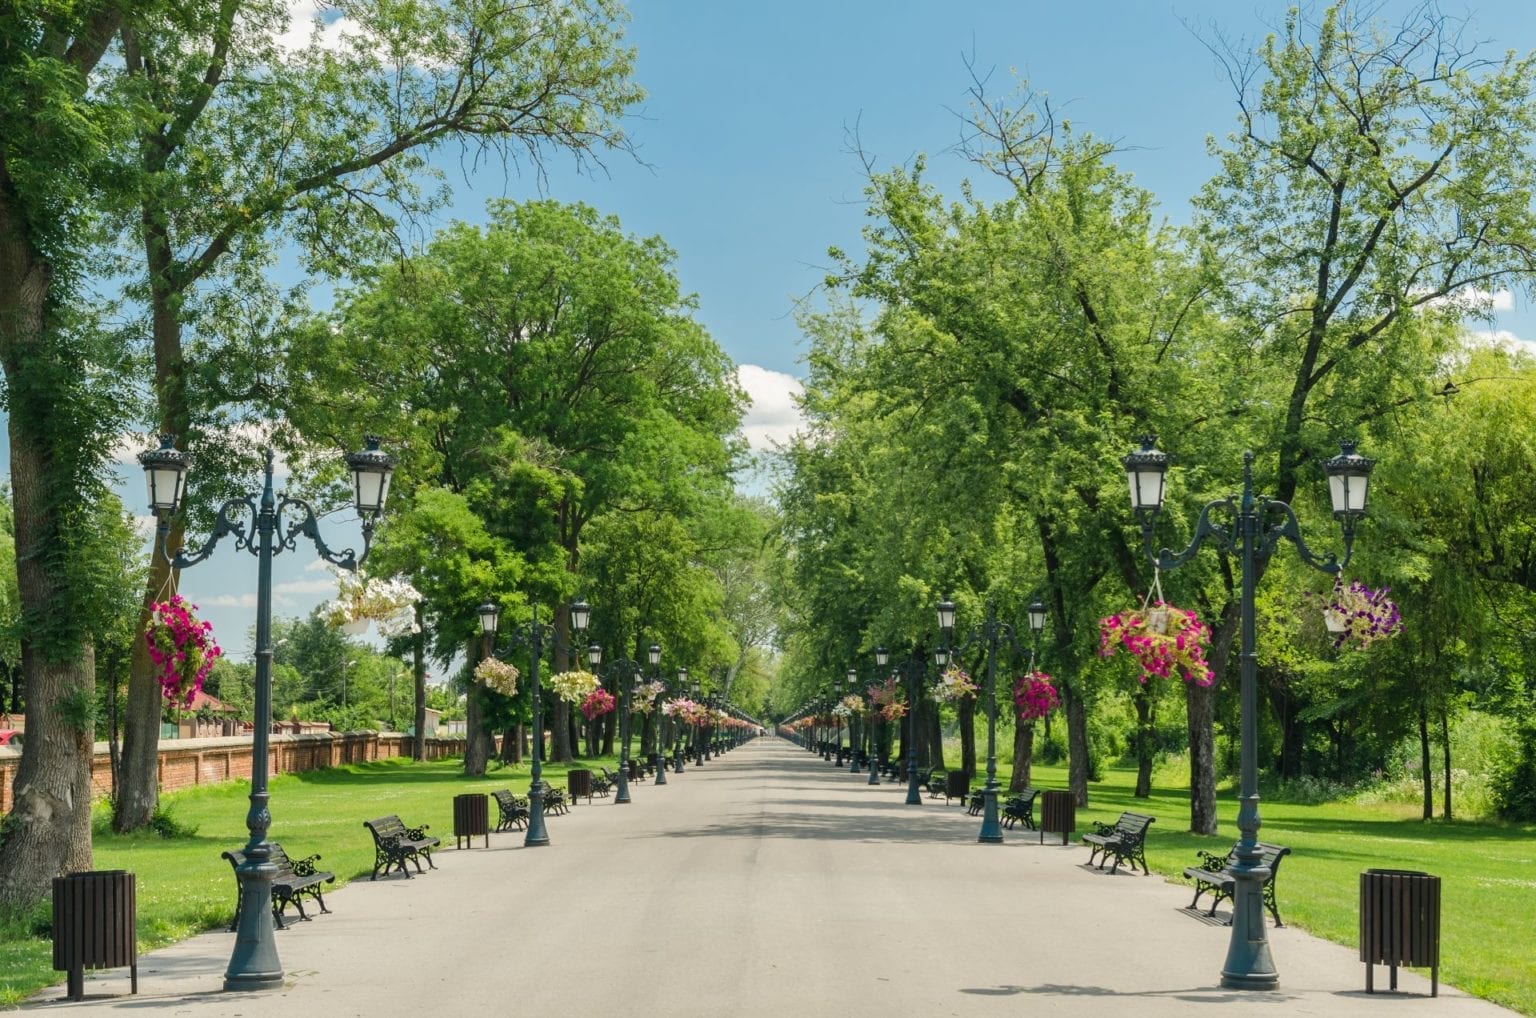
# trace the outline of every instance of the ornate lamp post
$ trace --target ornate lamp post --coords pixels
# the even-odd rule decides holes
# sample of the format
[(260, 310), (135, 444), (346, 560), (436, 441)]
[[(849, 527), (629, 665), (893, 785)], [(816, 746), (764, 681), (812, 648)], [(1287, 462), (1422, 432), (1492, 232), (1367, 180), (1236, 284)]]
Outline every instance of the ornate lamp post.
[[(1257, 673), (1255, 592), (1259, 560), (1273, 554), (1282, 538), (1291, 541), (1305, 563), (1328, 574), (1339, 574), (1350, 560), (1356, 522), (1365, 516), (1369, 478), (1375, 462), (1356, 453), (1354, 442), (1342, 442), (1340, 454), (1324, 463), (1334, 518), (1340, 523), (1344, 544), (1344, 558), (1317, 555), (1304, 543), (1295, 513), (1287, 503), (1254, 494), (1252, 472), (1253, 453), (1244, 452), (1242, 494), (1212, 501), (1202, 508), (1193, 538), (1184, 551), (1155, 550), (1153, 529), (1164, 498), (1168, 456), (1155, 448), (1155, 436), (1145, 436), (1141, 447), (1123, 458), (1133, 510), (1141, 526), (1146, 553), (1157, 570), (1171, 570), (1188, 563), (1207, 540), (1241, 559), (1240, 625), (1240, 677), (1241, 735), (1237, 862), (1230, 870), (1235, 880), (1231, 936), (1220, 984), (1231, 989), (1275, 990), (1279, 979), (1270, 952), (1263, 912), (1262, 887), (1271, 870), (1262, 864), (1256, 840), (1260, 824), (1257, 784)], [(1212, 521), (1215, 510), (1230, 514), (1231, 524), (1223, 525)]]
[[(666, 769), (665, 762), (661, 752), (661, 737), (663, 718), (660, 712), (660, 702), (664, 693), (658, 695), (652, 709), (653, 746), (650, 758), (654, 774), (653, 787), (666, 785), (665, 773)], [(653, 644), (648, 648), (647, 655), (653, 681), (660, 681), (658, 671), (662, 653), (661, 647), (657, 644)]]
[[(628, 783), (628, 776), (630, 725), (630, 708), (632, 678), (641, 673), (641, 666), (633, 660), (625, 658), (609, 663), (607, 673), (618, 677), (620, 684), (618, 731), (620, 742), (618, 786), (615, 793), (614, 804), (627, 804), (631, 802)], [(588, 662), (595, 674), (603, 674), (600, 670), (603, 654), (601, 645), (594, 643), (588, 647)], [(660, 646), (652, 645), (651, 649), (659, 662)]]
[(246, 861), (236, 870), (240, 886), (236, 922), (236, 940), (224, 983), (225, 990), (242, 991), (280, 988), (284, 977), (277, 954), (270, 911), (271, 881), (275, 873), (266, 836), (269, 829), (268, 755), (272, 713), (271, 692), (272, 641), (271, 636), (272, 560), (279, 552), (295, 550), (300, 536), (308, 537), (322, 559), (342, 569), (356, 570), (369, 552), (373, 531), (387, 498), (394, 460), (379, 449), (379, 438), (368, 436), (365, 450), (344, 457), (352, 477), (355, 506), (362, 523), (363, 551), (333, 552), (320, 537), (317, 515), (306, 501), (274, 494), (272, 448), (265, 450), (264, 484), (259, 495), (231, 498), (220, 507), (209, 540), (194, 553), (181, 548), (173, 556), (168, 546), (171, 518), (179, 511), (189, 459), (174, 447), (172, 435), (162, 435), (160, 449), (140, 453), (161, 550), (174, 570), (183, 570), (206, 560), (224, 537), (233, 535), (235, 549), (248, 551), (257, 558), (256, 665), (250, 805), (246, 821), (250, 837), (244, 850)]
[[(554, 632), (552, 625), (538, 622), (538, 606), (533, 604), (529, 623), (512, 627), (507, 644), (496, 653), (502, 657), (521, 645), (527, 647), (530, 655), (530, 673), (534, 739), (530, 794), (530, 815), (524, 843), (525, 847), (548, 846), (549, 841), (544, 814), (545, 787), (542, 778), (543, 738), (543, 721), (539, 674), (540, 661), (545, 642), (553, 640)], [(493, 642), (499, 628), (500, 606), (488, 600), (477, 608), (483, 634), (489, 636)], [(590, 616), (590, 607), (580, 599), (569, 607), (572, 631), (578, 636), (586, 632)]]
[[(871, 705), (866, 715), (869, 771), (868, 785), (880, 785), (879, 772), (880, 766), (879, 761), (877, 727), (874, 721), (873, 709)], [(882, 644), (874, 651), (877, 667), (877, 677), (885, 674), (889, 661), (889, 652)]]
[[(703, 746), (703, 725), (690, 725), (690, 747), (694, 756), (694, 763), (696, 767), (701, 767), (705, 761)], [(700, 679), (694, 678), (691, 683), (691, 691), (690, 698), (696, 703), (704, 703)]]
[[(919, 650), (915, 649), (909, 659), (896, 665), (894, 671), (907, 679), (909, 691), (909, 706), (906, 744), (908, 784), (905, 805), (921, 805), (922, 801), (919, 788), (916, 751), (917, 739), (917, 705), (922, 689), (926, 667)], [(948, 664), (948, 650), (940, 646), (934, 653), (935, 664), (941, 669)]]
[[(676, 774), (684, 774), (684, 748), (679, 723), (674, 719), (673, 724), (675, 729), (674, 734), (673, 753), (674, 757), (673, 768)], [(684, 666), (678, 669), (676, 679), (676, 686), (679, 696), (686, 696), (689, 691), (688, 669)]]
[[(961, 652), (979, 642), (984, 643), (987, 651), (987, 668), (985, 690), (988, 726), (987, 780), (983, 790), (983, 821), (978, 837), (980, 843), (996, 844), (1004, 841), (997, 809), (997, 796), (999, 785), (997, 779), (996, 730), (997, 702), (995, 692), (996, 656), (1000, 639), (1005, 639), (1016, 653), (1023, 653), (1017, 642), (1013, 628), (997, 618), (995, 604), (988, 601), (984, 622), (972, 630), (957, 652)], [(955, 605), (946, 599), (938, 605), (937, 612), (943, 640), (947, 643), (952, 636), (956, 615)], [(1038, 642), (1037, 624), (1043, 629), (1045, 615), (1044, 606), (1037, 601), (1031, 605), (1028, 615), (1029, 626)]]
[[(850, 728), (849, 743), (850, 765), (849, 770), (850, 774), (857, 774), (862, 773), (860, 759), (862, 728), (855, 730), (855, 715), (850, 714), (849, 724)], [(855, 695), (858, 673), (856, 667), (851, 667), (847, 670), (846, 677), (847, 687), (849, 696)]]

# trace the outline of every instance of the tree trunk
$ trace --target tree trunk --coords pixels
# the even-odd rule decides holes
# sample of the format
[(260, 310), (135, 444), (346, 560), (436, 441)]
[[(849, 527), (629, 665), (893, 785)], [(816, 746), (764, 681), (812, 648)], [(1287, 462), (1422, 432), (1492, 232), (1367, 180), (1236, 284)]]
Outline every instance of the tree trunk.
[(1431, 751), (1428, 724), (1427, 705), (1420, 703), (1418, 718), (1419, 736), (1420, 740), (1421, 774), (1423, 790), (1422, 799), (1422, 819), (1426, 821), (1434, 819), (1434, 792), (1432, 772)]
[(947, 769), (944, 760), (941, 722), (938, 704), (929, 698), (927, 703), (926, 722), (925, 726), (931, 746), (931, 753), (928, 765), (937, 770)]
[(1009, 792), (1018, 792), (1031, 785), (1032, 752), (1034, 735), (1034, 723), (1020, 721), (1015, 723), (1013, 744), (1012, 767), (1008, 788)]
[(962, 758), (961, 767), (966, 776), (968, 782), (973, 781), (978, 774), (975, 724), (977, 697), (968, 696), (961, 699), (957, 706), (957, 711), (960, 733)]
[[(466, 705), (466, 739), (464, 759), (464, 774), (471, 776), (480, 776), (485, 774), (490, 754), (487, 748), (487, 741), (480, 698), (480, 686), (471, 680), (467, 686)], [(489, 655), (488, 638), (470, 639), (466, 648), (466, 657), (475, 660), (482, 660)]]
[(1069, 765), (1069, 788), (1078, 807), (1088, 806), (1088, 785), (1090, 773), (1089, 751), (1086, 720), (1086, 706), (1082, 698), (1073, 692), (1069, 694), (1070, 684), (1063, 683), (1062, 695), (1066, 705)]
[(415, 618), (418, 630), (413, 643), (414, 728), (412, 743), (412, 758), (418, 762), (426, 759), (426, 669), (424, 652), (425, 626), (423, 605), (419, 602), (414, 606)]
[(1217, 834), (1217, 823), (1214, 754), (1214, 729), (1215, 695), (1214, 687), (1202, 687), (1188, 681), (1185, 685), (1191, 778), (1190, 797), (1190, 829), (1192, 833), (1211, 835)]
[[(71, 728), (70, 715), (78, 720), (95, 695), (93, 646), (79, 629), (60, 634), (71, 641), (45, 657), (30, 627), (24, 624), (20, 633), (21, 668), (26, 686), (26, 737), (14, 780), (12, 806), (0, 845), (0, 910), (23, 912), (50, 898), (52, 877), (91, 867), (91, 765), (94, 731)], [(63, 543), (60, 507), (73, 504), (73, 478), (59, 477), (44, 429), (48, 428), (48, 409), (33, 403), (59, 387), (32, 373), (53, 371), (44, 324), (53, 271), (27, 243), (28, 231), (10, 202), (11, 183), (0, 160), (0, 268), (0, 355), (6, 378), (16, 577), (22, 618), (48, 618), (59, 624), (59, 613), (72, 611), (66, 577), (58, 569), (71, 550)]]
[(1154, 758), (1153, 746), (1154, 740), (1154, 705), (1145, 685), (1139, 685), (1133, 700), (1137, 715), (1137, 726), (1135, 750), (1138, 764), (1134, 798), (1149, 798), (1151, 794), (1151, 781)]
[(1452, 801), (1452, 785), (1451, 750), (1448, 721), (1448, 712), (1442, 704), (1439, 714), (1442, 749), (1442, 756), (1444, 791), (1444, 801), (1443, 818), (1447, 821), (1453, 820)]
[[(177, 436), (185, 450), (191, 421), (182, 350), (182, 329), (176, 309), (180, 295), (172, 280), (173, 254), (164, 214), (146, 201), (141, 215), (142, 235), (149, 278), (156, 406), (160, 431)], [(118, 832), (130, 832), (148, 827), (158, 804), (159, 747), (162, 695), (144, 639), (134, 640), (124, 722), (122, 791), (115, 804), (113, 826)], [(177, 590), (178, 578), (158, 544), (158, 535), (151, 538), (150, 564), (139, 621), (140, 631), (149, 623), (151, 605)], [(178, 515), (172, 522), (166, 546), (172, 556), (183, 544), (185, 515)], [(253, 724), (270, 723), (270, 719), (253, 719)]]

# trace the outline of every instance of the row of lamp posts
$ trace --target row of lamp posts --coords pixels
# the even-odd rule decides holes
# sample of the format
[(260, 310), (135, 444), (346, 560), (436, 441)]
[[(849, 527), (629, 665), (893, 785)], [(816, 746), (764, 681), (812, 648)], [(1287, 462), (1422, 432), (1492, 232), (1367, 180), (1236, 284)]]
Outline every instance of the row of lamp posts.
[[(272, 564), (275, 555), (296, 550), (300, 536), (308, 539), (324, 562), (355, 572), (366, 558), (387, 499), (395, 460), (381, 449), (378, 437), (368, 436), (364, 449), (344, 456), (351, 478), (353, 502), (362, 526), (362, 550), (332, 551), (320, 534), (317, 513), (307, 501), (275, 492), (273, 448), (266, 448), (261, 491), (227, 500), (220, 508), (207, 541), (195, 551), (171, 547), (172, 521), (182, 505), (189, 465), (189, 457), (175, 448), (173, 435), (162, 435), (159, 448), (138, 455), (145, 474), (150, 506), (157, 520), (157, 544), (173, 571), (185, 570), (207, 560), (225, 537), (257, 559), (256, 662), (251, 787), (246, 823), (249, 835), (237, 876), (240, 886), (233, 951), (223, 984), (231, 992), (281, 987), (284, 973), (278, 958), (268, 903), (276, 868), (270, 860), (269, 763), (273, 644), (271, 636)], [(545, 786), (542, 780), (542, 706), (539, 691), (539, 665), (544, 646), (553, 641), (553, 626), (540, 621), (536, 604), (527, 623), (502, 627), (500, 606), (488, 601), (478, 608), (484, 654), (506, 654), (519, 647), (529, 650), (535, 734), (526, 847), (549, 844), (543, 809)], [(629, 698), (632, 679), (641, 672), (637, 663), (626, 659), (609, 663), (610, 674), (619, 676), (621, 695), (621, 758), (618, 803), (628, 803)], [(579, 600), (569, 607), (571, 628), (578, 635), (587, 631), (591, 607)], [(656, 785), (665, 784), (660, 717), (655, 728)], [(595, 643), (588, 648), (588, 661), (596, 671), (602, 664), (602, 648)], [(647, 655), (653, 674), (660, 663), (661, 647), (652, 644)], [(20, 689), (19, 668), (10, 683), (14, 707)], [(689, 691), (687, 668), (678, 671), (678, 689)], [(700, 732), (694, 740), (701, 763), (706, 752)], [(682, 747), (679, 739), (675, 771), (682, 771)], [(728, 707), (718, 695), (710, 700), (715, 707)], [(496, 645), (498, 632), (508, 640), (501, 648)], [(696, 679), (691, 692), (700, 695)]]
[[(1260, 825), (1257, 784), (1257, 668), (1255, 589), (1263, 565), (1284, 540), (1291, 543), (1307, 566), (1338, 576), (1350, 561), (1356, 524), (1366, 515), (1369, 480), (1375, 462), (1357, 453), (1354, 442), (1342, 442), (1340, 454), (1323, 463), (1334, 519), (1341, 525), (1343, 556), (1315, 553), (1304, 541), (1294, 510), (1286, 503), (1254, 492), (1252, 452), (1244, 453), (1241, 493), (1208, 502), (1199, 513), (1193, 538), (1181, 552), (1156, 547), (1154, 528), (1163, 503), (1169, 459), (1147, 435), (1139, 448), (1123, 458), (1133, 512), (1141, 528), (1146, 556), (1156, 571), (1170, 571), (1188, 563), (1205, 543), (1240, 558), (1240, 772), (1237, 861), (1230, 869), (1235, 881), (1230, 941), (1220, 983), (1228, 989), (1274, 990), (1279, 978), (1271, 956), (1263, 914), (1262, 888), (1271, 871), (1262, 862), (1256, 839)], [(932, 661), (941, 675), (954, 655), (980, 644), (985, 647), (988, 750), (983, 819), (978, 842), (992, 844), (1003, 842), (997, 811), (995, 670), (997, 653), (1002, 640), (1022, 655), (1012, 627), (998, 619), (994, 603), (988, 602), (983, 622), (971, 630), (959, 647), (952, 649), (957, 607), (946, 599), (937, 608), (941, 639)], [(927, 668), (920, 649), (893, 665), (883, 645), (874, 652), (879, 673), (906, 679), (910, 710), (907, 734), (907, 805), (921, 805), (916, 758), (916, 709)], [(1031, 671), (1048, 611), (1038, 599), (1028, 607)], [(879, 785), (874, 737), (870, 724), (869, 785)], [(807, 716), (817, 706), (808, 705), (790, 719)], [(857, 681), (857, 669), (848, 669), (849, 686)], [(828, 758), (826, 737), (818, 741), (824, 758)], [(814, 734), (807, 748), (819, 748)]]

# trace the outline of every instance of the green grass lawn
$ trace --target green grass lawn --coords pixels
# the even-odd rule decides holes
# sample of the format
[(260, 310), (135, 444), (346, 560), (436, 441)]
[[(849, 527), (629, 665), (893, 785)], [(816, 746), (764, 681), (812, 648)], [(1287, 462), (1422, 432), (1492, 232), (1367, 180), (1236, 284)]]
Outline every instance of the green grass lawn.
[[(403, 758), (298, 774), (281, 775), (271, 780), (271, 837), (296, 857), (320, 853), (321, 867), (337, 874), (337, 886), (370, 874), (375, 859), (371, 840), (361, 821), (396, 813), (409, 825), (430, 824), (431, 833), (452, 845), (452, 797), (461, 793), (509, 788), (524, 796), (529, 786), (529, 764), (491, 769), (485, 777), (465, 778), (458, 758), (415, 764)], [(235, 901), (235, 879), (222, 852), (245, 844), (248, 783), (232, 782), (166, 795), (163, 802), (176, 822), (196, 834), (169, 839), (150, 832), (126, 837), (106, 832), (99, 823), (93, 847), (95, 869), (125, 869), (136, 874), (138, 936), (141, 953), (229, 923)], [(64, 980), (51, 969), (51, 940), (46, 932), (35, 936), (34, 926), (50, 915), (46, 904), (31, 923), (0, 925), (0, 1006), (13, 1005), (41, 988)], [(553, 786), (565, 788), (566, 765), (545, 765), (543, 775)], [(617, 770), (615, 757), (604, 757), (571, 766)], [(559, 838), (559, 817), (549, 821), (552, 838)], [(493, 802), (490, 806), (493, 825), (497, 814)]]
[[(1370, 867), (1421, 870), (1442, 878), (1441, 981), (1527, 1015), (1536, 1015), (1536, 831), (1536, 827), (1480, 821), (1424, 822), (1413, 805), (1342, 802), (1308, 805), (1265, 799), (1260, 805), (1263, 841), (1290, 846), (1293, 853), (1284, 860), (1276, 885), (1280, 912), (1286, 924), (1353, 948), (1358, 942), (1358, 879)], [(1236, 839), (1236, 792), (1225, 787), (1218, 796), (1220, 835), (1209, 837), (1188, 833), (1188, 792), (1186, 787), (1159, 789), (1148, 799), (1134, 798), (1134, 770), (1110, 767), (1103, 782), (1090, 785), (1090, 805), (1076, 814), (1079, 831), (1091, 829), (1091, 820), (1113, 821), (1125, 810), (1157, 816), (1148, 838), (1146, 859), (1154, 872), (1192, 887), (1182, 876), (1184, 867), (1197, 864), (1197, 849), (1224, 854)], [(1066, 767), (1033, 767), (1032, 784), (1042, 788), (1066, 788)], [(1276, 958), (1284, 985), (1284, 958)], [(1385, 975), (1378, 970), (1378, 985), (1384, 985)]]
[[(1483, 822), (1423, 823), (1412, 807), (1341, 802), (1316, 805), (1264, 801), (1262, 839), (1292, 847), (1278, 880), (1280, 908), (1286, 923), (1346, 945), (1355, 945), (1359, 872), (1375, 867), (1423, 870), (1442, 877), (1442, 981), (1528, 1015), (1536, 1015), (1536, 887), (1536, 828)], [(465, 778), (456, 759), (422, 764), (393, 760), (276, 778), (272, 784), (273, 837), (296, 856), (319, 852), (340, 883), (370, 873), (374, 851), (361, 820), (396, 812), (409, 824), (428, 823), (436, 835), (451, 842), (451, 800), (458, 793), (509, 787), (523, 795), (528, 785), (528, 765), (494, 771), (482, 778)], [(138, 931), (143, 951), (228, 922), (234, 899), (234, 879), (220, 852), (243, 844), (246, 789), (240, 782), (166, 796), (171, 815), (196, 835), (168, 840), (151, 834), (128, 837), (100, 833), (94, 846), (97, 869), (127, 869), (138, 874)], [(1187, 789), (1171, 786), (1144, 800), (1132, 797), (1133, 771), (1113, 768), (1090, 789), (1090, 807), (1078, 812), (1078, 827), (1087, 830), (1091, 820), (1113, 821), (1123, 809), (1156, 815), (1146, 852), (1153, 871), (1178, 879), (1200, 849), (1224, 852), (1235, 838), (1236, 795), (1225, 789), (1219, 799), (1222, 833), (1214, 838), (1187, 834)], [(62, 978), (52, 972), (50, 939), (14, 925), (0, 928), (0, 1004), (11, 1004)], [(1032, 780), (1041, 788), (1065, 788), (1065, 768), (1036, 766)], [(550, 783), (564, 787), (565, 767), (545, 768)], [(610, 758), (577, 766), (617, 765)], [(559, 818), (551, 821), (552, 836), (559, 838)]]

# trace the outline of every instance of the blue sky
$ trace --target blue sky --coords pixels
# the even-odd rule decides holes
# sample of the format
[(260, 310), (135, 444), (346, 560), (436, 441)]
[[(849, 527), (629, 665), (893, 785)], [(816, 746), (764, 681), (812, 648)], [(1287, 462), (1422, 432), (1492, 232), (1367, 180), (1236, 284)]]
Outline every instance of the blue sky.
[[(581, 200), (620, 217), (628, 232), (662, 235), (676, 251), (682, 283), (700, 298), (699, 318), (737, 363), (757, 404), (747, 426), (757, 441), (786, 433), (795, 420), (790, 398), (803, 351), (792, 314), (796, 299), (815, 294), (831, 245), (858, 252), (863, 215), (860, 162), (848, 151), (852, 128), (881, 168), (930, 154), (930, 179), (951, 193), (971, 168), (948, 150), (960, 136), (969, 83), (968, 58), (996, 94), (1012, 88), (1011, 74), (1026, 78), (1080, 128), (1117, 140), (1125, 150), (1117, 161), (1158, 197), (1169, 220), (1185, 221), (1190, 198), (1212, 171), (1205, 138), (1230, 131), (1236, 110), (1226, 77), (1191, 29), (1257, 41), (1283, 18), (1285, 5), (1203, 2), (917, 2), (913, 0), (787, 0), (771, 4), (713, 0), (632, 0), (629, 39), (639, 50), (637, 77), (650, 96), (628, 128), (646, 166), (613, 154), (606, 174), (579, 176), (558, 156), (551, 161), (542, 193), (561, 200)], [(251, 616), (254, 567), (223, 550), (224, 567), (212, 563), (186, 573), (182, 589), (205, 609), (238, 657)], [(541, 193), (537, 179), (482, 165), (472, 176), (453, 151), (438, 160), (448, 169), (456, 200), (444, 217), (479, 222), (488, 197), (526, 198)], [(1443, 4), (1446, 13), (1474, 15), (1473, 35), (1493, 50), (1536, 48), (1536, 4), (1528, 0), (1475, 0), (1469, 5)], [(326, 594), (326, 574), (304, 570), (310, 559), (302, 555), (278, 568), (278, 613), (305, 613)], [(1499, 313), (1496, 328), (1536, 339), (1531, 310), (1518, 302)], [(1389, 0), (1379, 5), (1389, 20), (1417, 5)], [(131, 506), (143, 501), (136, 476), (127, 492)]]

